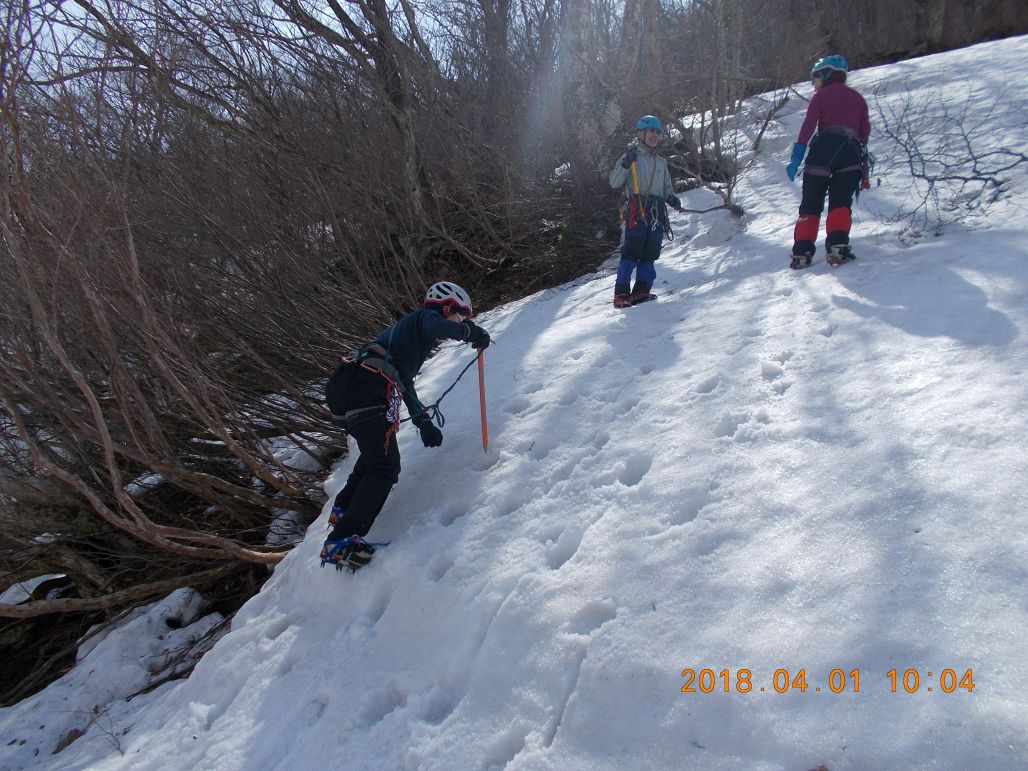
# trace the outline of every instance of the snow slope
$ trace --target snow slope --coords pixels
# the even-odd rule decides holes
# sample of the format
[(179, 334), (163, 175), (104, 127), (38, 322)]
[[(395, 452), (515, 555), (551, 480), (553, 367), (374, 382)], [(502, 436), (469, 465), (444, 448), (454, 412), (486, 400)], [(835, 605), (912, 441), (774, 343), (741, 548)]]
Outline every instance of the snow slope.
[[(785, 269), (799, 192), (783, 172), (805, 105), (794, 99), (763, 139), (763, 153), (738, 187), (746, 217), (682, 215), (658, 265), (658, 301), (620, 312), (611, 308), (614, 260), (597, 274), (494, 310), (480, 319), (496, 341), (485, 353), (491, 447), (481, 450), (474, 369), (446, 399), (443, 448), (425, 450), (409, 425), (400, 434), (404, 471), (370, 537), (393, 542), (356, 576), (318, 567), (327, 511), (190, 677), (125, 703), (103, 677), (131, 647), (123, 641), (116, 655), (96, 646), (93, 678), (61, 684), (0, 713), (0, 768), (122, 769), (601, 769), (1028, 768), (1026, 473), (1027, 165), (1013, 170), (1006, 198), (936, 235), (917, 237), (886, 220), (905, 203), (911, 179), (886, 142), (873, 140), (883, 185), (864, 194), (854, 210), (855, 263), (831, 270), (821, 260), (805, 273)], [(912, 94), (984, 117), (997, 83), (1005, 83), (1003, 120), (991, 115), (982, 146), (1022, 149), (1028, 136), (1028, 83), (1019, 64), (1028, 58), (1026, 37), (854, 73), (850, 84), (895, 106)], [(435, 399), (472, 358), (467, 347), (450, 346), (429, 362), (418, 382), (423, 400)], [(103, 718), (58, 755), (49, 754), (68, 728), (85, 726), (93, 703)], [(711, 206), (712, 194), (698, 190), (683, 196), (687, 208)], [(348, 460), (325, 483), (330, 497), (346, 479)], [(907, 669), (919, 673), (916, 693), (903, 690)], [(970, 669), (974, 690), (958, 685)]]

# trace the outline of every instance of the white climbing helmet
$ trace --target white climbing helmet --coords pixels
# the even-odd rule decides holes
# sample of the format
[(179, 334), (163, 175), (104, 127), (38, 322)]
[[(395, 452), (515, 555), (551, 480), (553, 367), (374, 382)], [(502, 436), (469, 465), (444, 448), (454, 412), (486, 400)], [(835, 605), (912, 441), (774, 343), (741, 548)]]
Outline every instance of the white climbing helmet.
[(455, 306), (465, 316), (469, 318), (473, 315), (473, 309), (470, 297), (467, 292), (455, 283), (444, 281), (433, 284), (428, 290), (424, 299), (424, 305)]

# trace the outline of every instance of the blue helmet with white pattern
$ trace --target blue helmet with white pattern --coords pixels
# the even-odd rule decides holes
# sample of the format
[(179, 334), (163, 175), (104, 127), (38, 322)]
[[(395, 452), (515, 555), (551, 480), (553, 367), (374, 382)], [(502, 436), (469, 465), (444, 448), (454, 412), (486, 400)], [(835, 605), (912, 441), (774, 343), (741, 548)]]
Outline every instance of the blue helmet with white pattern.
[(820, 77), (825, 84), (831, 82), (833, 78), (833, 73), (842, 73), (838, 80), (844, 83), (848, 67), (847, 60), (841, 55), (831, 55), (818, 59), (813, 65), (810, 72), (810, 78)]

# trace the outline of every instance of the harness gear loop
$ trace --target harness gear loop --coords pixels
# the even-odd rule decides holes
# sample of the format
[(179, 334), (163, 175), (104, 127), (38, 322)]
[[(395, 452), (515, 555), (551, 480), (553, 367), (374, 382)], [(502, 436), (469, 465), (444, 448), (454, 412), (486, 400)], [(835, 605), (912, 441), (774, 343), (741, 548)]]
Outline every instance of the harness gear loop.
[(866, 145), (861, 144), (861, 166), (862, 176), (855, 192), (855, 198), (858, 202), (861, 190), (869, 190), (871, 187), (871, 177), (873, 173), (876, 161), (875, 157), (868, 149)]

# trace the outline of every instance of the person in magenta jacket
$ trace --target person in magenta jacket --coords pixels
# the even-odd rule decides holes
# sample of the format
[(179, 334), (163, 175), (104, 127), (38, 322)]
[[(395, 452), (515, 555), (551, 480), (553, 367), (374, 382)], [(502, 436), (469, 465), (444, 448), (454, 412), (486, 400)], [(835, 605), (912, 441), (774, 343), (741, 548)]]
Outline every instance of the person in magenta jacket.
[(829, 263), (836, 264), (854, 259), (849, 243), (852, 199), (865, 177), (866, 146), (871, 131), (867, 103), (858, 92), (846, 85), (848, 64), (842, 55), (833, 55), (816, 60), (810, 72), (815, 92), (810, 102), (787, 168), (789, 180), (794, 181), (800, 164), (806, 156), (802, 180), (802, 197), (794, 232), (791, 268), (808, 267), (814, 254), (826, 192), (828, 197), (825, 246)]

